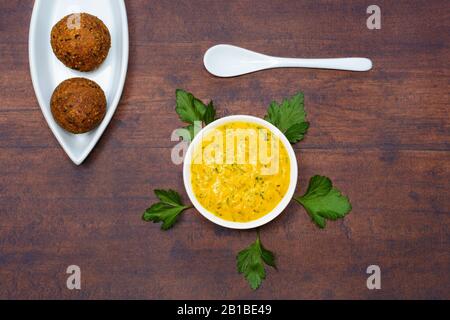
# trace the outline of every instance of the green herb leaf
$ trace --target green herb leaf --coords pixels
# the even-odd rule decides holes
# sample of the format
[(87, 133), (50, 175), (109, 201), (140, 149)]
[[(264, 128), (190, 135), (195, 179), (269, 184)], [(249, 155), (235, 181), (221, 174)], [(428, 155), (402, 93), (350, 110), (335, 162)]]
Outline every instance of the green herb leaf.
[(264, 263), (275, 268), (276, 268), (275, 259), (274, 254), (270, 251), (264, 248), (260, 240), (259, 233), (256, 240), (256, 241), (246, 248), (238, 253), (237, 258), (237, 268), (238, 272), (243, 274), (253, 290), (257, 289), (265, 278), (266, 274)]
[(326, 219), (331, 220), (335, 220), (343, 217), (350, 212), (352, 208), (350, 203), (348, 197), (342, 195), (338, 189), (333, 187), (331, 180), (327, 177), (316, 175), (310, 179), (309, 185), (306, 193), (302, 196), (293, 198), (305, 208), (311, 218), (320, 228), (324, 228), (326, 224)]
[(182, 121), (189, 123), (189, 125), (177, 131), (177, 135), (187, 141), (192, 141), (196, 134), (201, 130), (203, 121), (207, 125), (215, 120), (216, 112), (212, 101), (211, 100), (207, 106), (199, 99), (193, 96), (193, 94), (181, 89), (176, 89), (176, 111)]
[(284, 133), (287, 138), (291, 143), (295, 143), (303, 139), (309, 127), (309, 122), (306, 121), (306, 113), (304, 109), (304, 97), (303, 93), (299, 93), (289, 99), (284, 99), (280, 105), (274, 101), (271, 103), (267, 111), (267, 115), (263, 118), (274, 125)]
[(195, 109), (198, 113), (200, 115), (200, 119), (197, 120), (202, 120), (204, 116), (206, 110), (206, 106), (202, 101), (197, 98), (193, 97), (193, 102)]
[(158, 189), (154, 190), (155, 194), (161, 202), (169, 205), (176, 206), (183, 206), (180, 195), (175, 191), (171, 189), (167, 190)]
[(215, 120), (216, 112), (212, 101), (210, 101), (206, 108), (203, 119), (206, 125), (207, 125)]
[(180, 213), (191, 207), (188, 206), (184, 206), (182, 202), (179, 194), (175, 191), (170, 189), (166, 190), (157, 189), (153, 191), (160, 201), (160, 202), (154, 204), (144, 212), (143, 217), (142, 217), (144, 221), (163, 222), (160, 229), (166, 230), (171, 228), (176, 222)]
[(202, 121), (206, 108), (205, 104), (200, 100), (196, 98), (190, 93), (181, 89), (176, 89), (176, 111), (182, 121), (193, 124), (196, 121)]
[(176, 111), (182, 121), (192, 124), (196, 122), (204, 122), (206, 125), (215, 120), (216, 112), (212, 101), (211, 100), (207, 106), (199, 99), (193, 96), (193, 94), (181, 89), (176, 89)]

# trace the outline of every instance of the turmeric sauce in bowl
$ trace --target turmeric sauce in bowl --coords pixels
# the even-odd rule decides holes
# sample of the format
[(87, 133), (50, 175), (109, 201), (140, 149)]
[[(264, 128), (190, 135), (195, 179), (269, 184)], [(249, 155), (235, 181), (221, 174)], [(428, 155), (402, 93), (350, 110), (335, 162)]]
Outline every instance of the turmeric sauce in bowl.
[(281, 212), (290, 201), (296, 185), (297, 171), (295, 155), (289, 143), (282, 133), (269, 123), (261, 119), (248, 116), (231, 116), (218, 120), (206, 127), (197, 135), (189, 148), (185, 162), (184, 173), (185, 185), (189, 196), (195, 207), (210, 220), (225, 226), (235, 228), (251, 228), (268, 222)]
[[(204, 136), (195, 153), (191, 167), (191, 182), (194, 194), (203, 207), (223, 219), (238, 222), (246, 222), (258, 219), (271, 211), (280, 201), (286, 193), (289, 183), (290, 164), (286, 149), (268, 129), (257, 124), (248, 122), (231, 122), (215, 128), (216, 132)], [(261, 147), (267, 150), (267, 161), (263, 162), (257, 154)], [(222, 139), (227, 136), (227, 131), (232, 133), (234, 140), (234, 146), (226, 146), (230, 139)], [(233, 153), (227, 162), (227, 152)], [(198, 161), (201, 154), (203, 152), (203, 161)], [(239, 159), (238, 152), (245, 156)], [(221, 153), (221, 147), (226, 151)], [(215, 152), (220, 153), (217, 158)], [(261, 133), (263, 138), (258, 138)], [(272, 148), (272, 144), (277, 147)], [(211, 152), (207, 152), (209, 147)]]

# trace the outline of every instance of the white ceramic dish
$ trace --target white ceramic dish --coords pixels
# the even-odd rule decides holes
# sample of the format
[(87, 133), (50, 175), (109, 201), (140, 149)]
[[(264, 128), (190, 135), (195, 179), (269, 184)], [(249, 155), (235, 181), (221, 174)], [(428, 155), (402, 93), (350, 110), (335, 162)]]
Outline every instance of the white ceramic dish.
[[(129, 45), (127, 16), (124, 0), (72, 0), (68, 1), (56, 0), (36, 0), (34, 5), (29, 32), (29, 56), (31, 75), (36, 96), (47, 123), (60, 144), (72, 161), (77, 165), (81, 164), (91, 151), (103, 133), (110, 121), (118, 105), (122, 92), (125, 80), (128, 62)], [(99, 68), (91, 72), (79, 72), (66, 67), (57, 59), (52, 50), (50, 42), (51, 28), (61, 19), (69, 13), (85, 12), (96, 16), (102, 20), (108, 28), (111, 35), (111, 47), (107, 58)], [(95, 129), (87, 133), (75, 135), (64, 130), (55, 122), (50, 110), (50, 98), (56, 86), (64, 80), (73, 77), (85, 77), (98, 83), (104, 91), (107, 99), (107, 112), (101, 124)]]
[[(258, 227), (267, 223), (274, 219), (284, 210), (291, 200), (295, 191), (298, 174), (298, 168), (296, 156), (291, 145), (283, 133), (277, 128), (268, 122), (260, 118), (246, 115), (234, 115), (221, 118), (211, 123), (202, 129), (193, 140), (186, 153), (183, 166), (183, 178), (186, 191), (193, 205), (204, 217), (213, 222), (224, 227), (236, 229), (249, 229)], [(195, 146), (202, 140), (202, 136), (212, 129), (229, 122), (235, 122), (238, 121), (254, 123), (264, 126), (269, 129), (273, 134), (279, 138), (287, 150), (290, 161), (290, 181), (288, 189), (285, 195), (280, 202), (271, 212), (256, 220), (245, 222), (235, 222), (222, 219), (204, 208), (199, 202), (194, 194), (191, 183), (191, 169), (193, 151)]]

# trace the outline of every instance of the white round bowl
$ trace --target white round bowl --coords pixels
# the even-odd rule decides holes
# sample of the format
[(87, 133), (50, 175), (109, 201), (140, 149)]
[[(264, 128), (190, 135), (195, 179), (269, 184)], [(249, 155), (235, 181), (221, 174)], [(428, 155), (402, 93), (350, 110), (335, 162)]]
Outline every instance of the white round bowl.
[[(260, 118), (246, 115), (234, 115), (221, 118), (204, 127), (196, 136), (190, 144), (185, 157), (183, 167), (183, 177), (185, 188), (190, 200), (196, 209), (206, 218), (214, 223), (224, 227), (235, 229), (249, 229), (261, 226), (269, 222), (278, 216), (284, 210), (291, 200), (295, 191), (298, 176), (297, 161), (293, 148), (283, 133), (277, 128), (268, 122)], [(290, 160), (290, 180), (287, 192), (275, 208), (267, 214), (255, 220), (247, 222), (236, 222), (225, 220), (206, 209), (199, 203), (193, 191), (191, 181), (191, 168), (193, 151), (195, 146), (200, 143), (204, 135), (209, 131), (219, 126), (231, 122), (249, 122), (264, 126), (272, 132), (279, 139), (286, 149)]]

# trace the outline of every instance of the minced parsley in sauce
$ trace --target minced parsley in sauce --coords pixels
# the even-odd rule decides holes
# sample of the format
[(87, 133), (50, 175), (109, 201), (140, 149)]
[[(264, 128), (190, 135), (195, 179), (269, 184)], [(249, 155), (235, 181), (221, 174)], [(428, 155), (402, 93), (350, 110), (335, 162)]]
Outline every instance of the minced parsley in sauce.
[[(266, 128), (254, 123), (246, 122), (231, 122), (218, 127), (213, 132), (207, 133), (194, 151), (191, 167), (191, 182), (195, 196), (202, 206), (212, 213), (226, 220), (238, 222), (246, 222), (258, 219), (273, 210), (285, 195), (289, 186), (290, 172), (290, 163), (287, 151), (282, 142)], [(233, 139), (227, 139), (230, 133), (234, 134)], [(235, 143), (227, 143), (233, 140)]]

